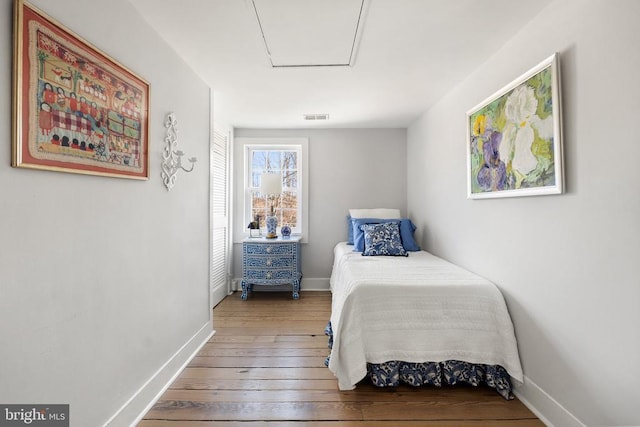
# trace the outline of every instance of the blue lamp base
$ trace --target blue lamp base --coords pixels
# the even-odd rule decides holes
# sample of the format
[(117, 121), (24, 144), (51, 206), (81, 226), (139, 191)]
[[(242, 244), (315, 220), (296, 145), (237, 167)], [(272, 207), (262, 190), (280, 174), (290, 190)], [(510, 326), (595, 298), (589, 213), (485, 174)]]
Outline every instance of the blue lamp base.
[(275, 216), (267, 216), (265, 220), (266, 222), (267, 232), (265, 237), (269, 239), (273, 238), (277, 238), (276, 230), (277, 228), (277, 217)]

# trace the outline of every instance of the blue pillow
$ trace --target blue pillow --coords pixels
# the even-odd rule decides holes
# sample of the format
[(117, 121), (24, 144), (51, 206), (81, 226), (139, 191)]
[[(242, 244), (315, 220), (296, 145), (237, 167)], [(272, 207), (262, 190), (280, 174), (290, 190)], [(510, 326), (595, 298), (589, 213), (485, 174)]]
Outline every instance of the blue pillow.
[(366, 224), (377, 224), (396, 221), (400, 223), (399, 227), (400, 231), (401, 239), (403, 246), (406, 251), (420, 251), (421, 249), (414, 239), (414, 232), (416, 227), (409, 218), (395, 219), (359, 218), (351, 218), (351, 232), (353, 236), (354, 252), (360, 252), (364, 251), (364, 239), (363, 232), (360, 228), (361, 225)]
[(348, 235), (347, 244), (349, 245), (353, 245), (354, 243), (353, 230), (351, 221), (352, 219), (350, 215), (347, 215), (347, 221)]
[(401, 220), (399, 227), (403, 246), (406, 251), (420, 251), (421, 249), (417, 243), (414, 238), (414, 234), (416, 227), (411, 220), (405, 218)]
[(402, 244), (400, 233), (399, 222), (396, 221), (392, 222), (387, 222), (376, 224), (364, 224), (359, 227), (363, 231), (365, 243), (365, 248), (361, 255), (366, 256), (409, 256)]

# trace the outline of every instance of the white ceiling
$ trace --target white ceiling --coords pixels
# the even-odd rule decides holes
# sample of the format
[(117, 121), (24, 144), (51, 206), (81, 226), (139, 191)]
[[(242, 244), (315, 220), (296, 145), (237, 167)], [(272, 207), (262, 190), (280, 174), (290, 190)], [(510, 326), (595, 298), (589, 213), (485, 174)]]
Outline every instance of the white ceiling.
[[(214, 90), (214, 112), (216, 119), (237, 128), (275, 128), (406, 127), (505, 43), (552, 0), (365, 0), (351, 66), (273, 67), (271, 62), (307, 64), (332, 62), (334, 53), (341, 55), (353, 21), (359, 0), (129, 0), (156, 30)], [(330, 114), (330, 120), (309, 122), (302, 119), (305, 113)], [(267, 53), (263, 31), (272, 55)], [(327, 45), (320, 45), (314, 35), (325, 41)]]

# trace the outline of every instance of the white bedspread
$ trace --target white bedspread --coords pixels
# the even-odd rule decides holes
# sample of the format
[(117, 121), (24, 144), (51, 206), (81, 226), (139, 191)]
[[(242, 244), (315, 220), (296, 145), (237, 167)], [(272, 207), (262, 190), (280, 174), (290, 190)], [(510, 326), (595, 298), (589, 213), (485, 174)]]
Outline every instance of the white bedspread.
[(523, 378), (513, 326), (502, 295), (495, 285), (485, 279), (424, 251), (410, 253), (409, 257), (363, 256), (345, 243), (339, 243), (334, 250), (335, 257), (331, 279), (332, 301), (331, 321), (334, 337), (329, 367), (337, 378), (340, 390), (350, 390), (366, 375), (366, 363), (381, 363), (393, 360), (416, 362), (455, 360), (503, 366), (515, 381), (521, 383)]

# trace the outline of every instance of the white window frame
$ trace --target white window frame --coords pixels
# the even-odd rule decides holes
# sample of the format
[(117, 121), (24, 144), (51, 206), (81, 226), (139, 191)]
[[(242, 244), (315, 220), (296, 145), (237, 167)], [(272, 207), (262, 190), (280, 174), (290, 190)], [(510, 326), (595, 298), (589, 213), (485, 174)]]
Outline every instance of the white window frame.
[(250, 153), (254, 150), (287, 150), (298, 149), (300, 153), (300, 157), (298, 160), (298, 220), (301, 224), (292, 231), (292, 235), (298, 235), (302, 237), (302, 242), (308, 242), (308, 238), (309, 234), (308, 229), (309, 222), (308, 215), (308, 202), (309, 198), (308, 193), (308, 138), (242, 138), (244, 155), (243, 188), (244, 199), (243, 204), (243, 229), (242, 233), (245, 237), (249, 236), (249, 232), (246, 228), (246, 225), (253, 220), (250, 207), (251, 203), (251, 186)]

